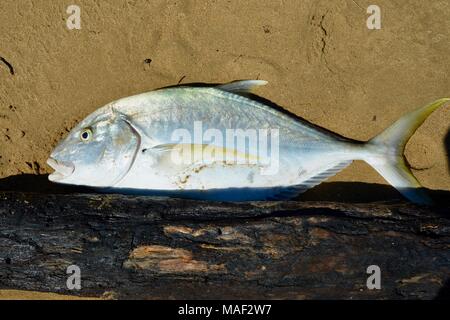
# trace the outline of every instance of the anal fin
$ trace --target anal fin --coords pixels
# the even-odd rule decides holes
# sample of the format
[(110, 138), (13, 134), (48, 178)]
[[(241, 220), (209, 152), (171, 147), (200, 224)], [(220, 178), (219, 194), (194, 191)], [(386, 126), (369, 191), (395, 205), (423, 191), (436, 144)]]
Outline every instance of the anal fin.
[(321, 183), (331, 177), (335, 175), (342, 170), (352, 163), (351, 159), (350, 161), (346, 161), (335, 163), (326, 169), (319, 172), (315, 175), (302, 182), (299, 184), (290, 186), (274, 188), (273, 194), (268, 196), (267, 200), (280, 200), (291, 199)]

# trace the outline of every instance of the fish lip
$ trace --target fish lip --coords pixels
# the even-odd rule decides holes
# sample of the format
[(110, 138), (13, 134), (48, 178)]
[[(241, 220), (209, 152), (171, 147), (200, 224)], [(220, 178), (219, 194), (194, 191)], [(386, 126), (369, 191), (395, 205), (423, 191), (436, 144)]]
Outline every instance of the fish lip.
[(71, 162), (58, 160), (52, 157), (47, 158), (47, 163), (52, 169), (56, 170), (54, 172), (49, 175), (49, 180), (52, 181), (59, 181), (64, 179), (68, 177), (74, 173), (75, 167), (73, 163)]

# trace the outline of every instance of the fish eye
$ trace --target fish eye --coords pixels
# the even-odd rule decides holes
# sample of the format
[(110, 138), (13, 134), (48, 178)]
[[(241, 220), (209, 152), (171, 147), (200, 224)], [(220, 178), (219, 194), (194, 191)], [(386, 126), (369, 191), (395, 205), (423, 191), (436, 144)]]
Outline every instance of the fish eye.
[(86, 128), (82, 130), (80, 134), (80, 140), (84, 142), (87, 142), (91, 140), (93, 135), (93, 133), (91, 129), (90, 128)]

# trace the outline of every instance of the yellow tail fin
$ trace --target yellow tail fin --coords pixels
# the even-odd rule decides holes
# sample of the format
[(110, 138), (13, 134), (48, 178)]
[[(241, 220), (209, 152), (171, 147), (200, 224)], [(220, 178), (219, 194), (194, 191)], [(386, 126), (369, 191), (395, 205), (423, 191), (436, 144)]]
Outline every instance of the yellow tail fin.
[(402, 117), (380, 134), (368, 141), (367, 148), (372, 151), (365, 160), (376, 170), (393, 186), (407, 198), (414, 203), (423, 204), (431, 204), (432, 202), (423, 188), (407, 166), (404, 155), (404, 149), (408, 141), (418, 128), (427, 118), (433, 111), (444, 105), (449, 104), (450, 98), (443, 98), (416, 110)]

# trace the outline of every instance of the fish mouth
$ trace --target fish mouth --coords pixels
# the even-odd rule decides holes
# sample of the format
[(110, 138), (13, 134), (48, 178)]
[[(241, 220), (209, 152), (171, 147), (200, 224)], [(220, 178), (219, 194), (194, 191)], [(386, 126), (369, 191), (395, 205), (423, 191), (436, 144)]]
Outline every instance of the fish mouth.
[(74, 172), (75, 168), (74, 164), (70, 162), (64, 161), (60, 161), (51, 157), (47, 160), (47, 164), (55, 170), (56, 171), (51, 174), (48, 177), (50, 181), (60, 181), (70, 176)]

